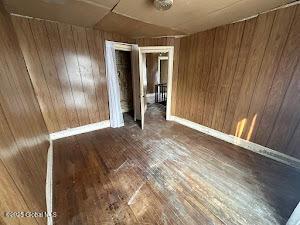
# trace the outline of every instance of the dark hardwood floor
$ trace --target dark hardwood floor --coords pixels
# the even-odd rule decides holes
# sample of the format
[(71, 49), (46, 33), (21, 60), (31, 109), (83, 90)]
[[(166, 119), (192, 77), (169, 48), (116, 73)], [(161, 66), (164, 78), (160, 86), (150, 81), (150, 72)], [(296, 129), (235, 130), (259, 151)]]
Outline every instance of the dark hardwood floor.
[(165, 121), (163, 111), (153, 104), (147, 111), (145, 128), (143, 132), (127, 114), (125, 127), (117, 129), (108, 128), (55, 141), (54, 146), (54, 178), (55, 182), (54, 191), (54, 210), (58, 213), (54, 223), (61, 225), (118, 224), (234, 224), (266, 225), (285, 224), (288, 218), (300, 199), (300, 171), (238, 147), (172, 122)]

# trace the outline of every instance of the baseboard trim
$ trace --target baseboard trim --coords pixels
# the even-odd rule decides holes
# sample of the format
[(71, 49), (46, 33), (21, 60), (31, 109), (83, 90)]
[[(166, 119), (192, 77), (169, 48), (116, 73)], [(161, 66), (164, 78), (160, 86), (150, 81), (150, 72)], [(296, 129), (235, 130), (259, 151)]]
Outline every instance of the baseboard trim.
[(65, 130), (53, 133), (50, 134), (50, 138), (51, 140), (55, 140), (67, 137), (76, 135), (93, 131), (101, 129), (110, 127), (110, 122), (109, 120), (105, 120), (97, 123), (89, 124), (87, 125), (74, 128), (72, 128)]
[(180, 124), (196, 130), (209, 135), (217, 138), (232, 144), (239, 146), (243, 148), (257, 153), (263, 155), (267, 157), (295, 168), (300, 169), (300, 160), (298, 159), (271, 149), (252, 142), (230, 135), (224, 133), (205, 126), (199, 124), (186, 119), (181, 118), (176, 116), (170, 116), (169, 120), (172, 121), (176, 122)]
[(46, 184), (46, 204), (48, 217), (47, 218), (47, 225), (53, 225), (53, 217), (51, 216), (53, 211), (53, 146), (51, 138), (50, 140), (50, 144), (47, 155), (47, 165)]

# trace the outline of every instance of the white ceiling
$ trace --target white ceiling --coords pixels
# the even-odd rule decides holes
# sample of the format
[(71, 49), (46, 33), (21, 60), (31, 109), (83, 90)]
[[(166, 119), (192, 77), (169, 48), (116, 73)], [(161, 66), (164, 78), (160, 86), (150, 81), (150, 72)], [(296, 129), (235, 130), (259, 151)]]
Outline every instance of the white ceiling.
[[(109, 29), (117, 32), (121, 23), (122, 27), (125, 23), (130, 23), (131, 29), (126, 30), (123, 26), (122, 33), (131, 36), (137, 35), (142, 36), (160, 36), (173, 35), (172, 31), (189, 34), (208, 29), (221, 25), (230, 23), (286, 4), (295, 0), (174, 0), (174, 4), (170, 10), (166, 11), (159, 11), (154, 8), (153, 4), (153, 0), (4, 0), (5, 6), (9, 12), (22, 15), (62, 22), (70, 24), (92, 27), (97, 24), (97, 27)], [(110, 21), (115, 28), (109, 26)], [(138, 32), (133, 29), (139, 29)]]
[(166, 11), (159, 11), (154, 8), (151, 3), (151, 0), (140, 0), (136, 1), (128, 0), (121, 0), (118, 5), (114, 8), (113, 12), (119, 14), (127, 16), (144, 22), (167, 27), (189, 33), (193, 33), (238, 20), (257, 14), (291, 2), (293, 0), (174, 0), (174, 4), (170, 10)]
[(185, 33), (168, 28), (155, 25), (143, 22), (124, 16), (111, 12), (108, 14), (101, 20), (95, 26), (95, 28), (102, 30), (104, 30), (110, 32), (114, 32), (132, 37), (132, 38), (149, 37), (173, 36), (175, 36), (185, 35)]

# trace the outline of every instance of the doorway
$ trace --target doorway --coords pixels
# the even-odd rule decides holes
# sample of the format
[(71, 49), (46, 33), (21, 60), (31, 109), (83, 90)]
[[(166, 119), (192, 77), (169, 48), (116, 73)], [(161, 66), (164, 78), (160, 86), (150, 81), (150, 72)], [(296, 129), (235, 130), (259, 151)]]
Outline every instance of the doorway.
[(144, 79), (145, 83), (144, 87), (146, 96), (145, 100), (147, 104), (146, 111), (149, 106), (154, 105), (158, 106), (161, 110), (166, 111), (167, 95), (168, 72), (168, 57), (166, 53), (146, 53), (146, 76)]
[[(147, 85), (147, 54), (158, 54), (156, 61), (160, 61), (158, 57), (162, 57), (163, 59), (167, 60), (167, 77), (163, 78), (168, 82), (164, 83), (161, 83), (161, 67), (160, 70), (160, 75), (157, 79), (157, 83), (156, 87), (157, 89), (154, 93), (163, 94), (162, 97), (165, 102), (166, 106), (166, 120), (170, 120), (171, 116), (172, 92), (172, 83), (173, 69), (174, 47), (172, 46), (153, 46), (149, 47), (139, 47), (139, 64), (140, 78), (141, 112), (141, 124), (142, 130), (144, 127), (145, 119), (145, 113), (147, 109), (147, 94), (145, 90), (147, 86), (145, 88), (145, 82)], [(160, 63), (160, 68), (162, 65)]]
[[(174, 46), (163, 46), (139, 47), (135, 44), (130, 44), (106, 41), (105, 53), (106, 61), (106, 71), (108, 91), (109, 103), (110, 119), (111, 127), (120, 127), (124, 126), (124, 121), (123, 112), (129, 112), (133, 109), (134, 113), (133, 116), (135, 121), (139, 120), (141, 128), (144, 129), (144, 122), (145, 112), (147, 108), (146, 92), (147, 88), (147, 75), (146, 54), (156, 54), (160, 56), (168, 57), (167, 70), (167, 85), (164, 91), (162, 88), (158, 90), (165, 93), (166, 109), (166, 119), (170, 121), (171, 111), (171, 99), (172, 85), (173, 63), (173, 58)], [(160, 77), (156, 84), (160, 84), (161, 80), (162, 72), (160, 72)], [(131, 63), (129, 63), (129, 54), (130, 58)], [(161, 64), (160, 67), (164, 67)]]
[(117, 72), (118, 80), (120, 88), (120, 95), (121, 109), (123, 114), (126, 113), (130, 113), (133, 117), (133, 91), (132, 82), (131, 61), (131, 56), (129, 51), (116, 50), (116, 60)]

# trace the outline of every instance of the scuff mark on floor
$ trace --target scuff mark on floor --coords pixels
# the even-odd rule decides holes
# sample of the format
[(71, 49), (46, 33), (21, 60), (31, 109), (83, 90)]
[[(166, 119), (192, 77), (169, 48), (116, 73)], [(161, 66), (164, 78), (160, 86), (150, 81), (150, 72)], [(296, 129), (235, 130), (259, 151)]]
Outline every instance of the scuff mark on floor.
[(127, 158), (118, 168), (113, 171), (116, 173), (127, 163)]
[(129, 205), (133, 204), (135, 199), (143, 185), (146, 183), (144, 181), (135, 192), (130, 199), (129, 198), (128, 205)]

